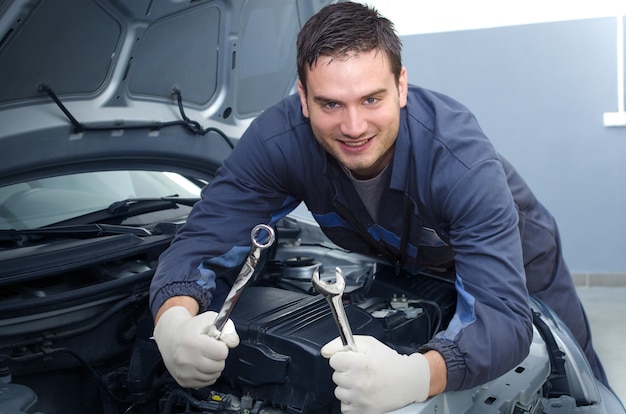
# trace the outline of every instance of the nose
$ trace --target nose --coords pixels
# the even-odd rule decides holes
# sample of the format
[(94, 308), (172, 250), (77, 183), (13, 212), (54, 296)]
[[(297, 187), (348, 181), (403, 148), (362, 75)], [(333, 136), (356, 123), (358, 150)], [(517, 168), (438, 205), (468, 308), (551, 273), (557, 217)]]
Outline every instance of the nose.
[(340, 130), (343, 135), (350, 138), (358, 138), (365, 134), (368, 128), (366, 120), (362, 113), (360, 108), (356, 107), (346, 107), (343, 112), (340, 126)]

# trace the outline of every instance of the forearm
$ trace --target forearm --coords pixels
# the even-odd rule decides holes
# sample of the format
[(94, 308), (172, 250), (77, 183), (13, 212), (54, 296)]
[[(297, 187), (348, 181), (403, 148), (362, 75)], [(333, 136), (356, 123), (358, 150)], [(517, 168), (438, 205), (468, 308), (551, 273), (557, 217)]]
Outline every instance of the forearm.
[(181, 306), (187, 309), (191, 315), (196, 315), (199, 310), (199, 305), (197, 301), (193, 298), (186, 296), (174, 296), (165, 301), (156, 313), (155, 318), (154, 324), (156, 325), (159, 319), (164, 312), (171, 308), (175, 306)]
[(447, 381), (447, 369), (445, 361), (443, 357), (438, 351), (431, 350), (423, 354), (428, 362), (430, 370), (430, 380), (429, 397), (442, 393), (445, 390)]

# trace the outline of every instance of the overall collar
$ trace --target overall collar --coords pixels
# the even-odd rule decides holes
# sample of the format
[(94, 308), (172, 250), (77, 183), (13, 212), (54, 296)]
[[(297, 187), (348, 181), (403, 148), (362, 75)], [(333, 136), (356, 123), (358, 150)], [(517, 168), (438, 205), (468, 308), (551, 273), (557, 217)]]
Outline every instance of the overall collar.
[(407, 116), (408, 116), (406, 107), (401, 109), (400, 116), (400, 124), (397, 138), (395, 143), (394, 156), (392, 162), (392, 173), (390, 185), (390, 189), (406, 192), (408, 189), (408, 175), (411, 168), (411, 141), (408, 127)]

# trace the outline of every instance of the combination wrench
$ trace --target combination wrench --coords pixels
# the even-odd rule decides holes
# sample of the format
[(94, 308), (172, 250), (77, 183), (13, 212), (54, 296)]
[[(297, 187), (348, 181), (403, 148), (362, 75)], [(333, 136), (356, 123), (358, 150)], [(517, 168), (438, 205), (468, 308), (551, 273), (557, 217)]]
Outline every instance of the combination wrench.
[(311, 281), (316, 291), (324, 296), (328, 302), (333, 316), (338, 328), (343, 345), (347, 350), (356, 351), (356, 346), (346, 313), (343, 304), (342, 298), (346, 283), (340, 267), (335, 267), (335, 281), (333, 282), (320, 280), (319, 267), (314, 270)]
[[(243, 290), (253, 274), (260, 257), (261, 251), (269, 247), (274, 243), (275, 235), (273, 228), (267, 225), (259, 224), (252, 229), (251, 236), (252, 248), (246, 260), (224, 302), (216, 318), (214, 323), (216, 330), (215, 336), (218, 340), (222, 331), (229, 318)], [(260, 236), (263, 231), (268, 234), (264, 242), (260, 241)]]

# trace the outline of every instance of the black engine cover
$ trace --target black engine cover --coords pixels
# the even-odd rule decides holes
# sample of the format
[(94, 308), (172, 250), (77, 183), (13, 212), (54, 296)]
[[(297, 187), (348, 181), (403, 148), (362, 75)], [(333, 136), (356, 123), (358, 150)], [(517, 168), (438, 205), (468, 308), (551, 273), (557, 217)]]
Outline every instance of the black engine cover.
[[(336, 412), (339, 406), (334, 394), (335, 385), (332, 381), (332, 370), (320, 351), (323, 345), (340, 335), (327, 302), (323, 296), (264, 286), (249, 286), (243, 292), (231, 316), (241, 340), (240, 345), (230, 351), (222, 377), (224, 384), (240, 395), (247, 395), (270, 406), (282, 408), (291, 413)], [(409, 354), (415, 351), (448, 323), (455, 310), (456, 294), (452, 278), (429, 275), (396, 275), (393, 267), (382, 267), (365, 286), (347, 289), (344, 295), (345, 311), (354, 335), (371, 335), (401, 353)], [(415, 302), (422, 312), (409, 318), (402, 312), (373, 316), (376, 310), (388, 308), (392, 297), (404, 297)]]
[[(247, 395), (271, 405), (286, 408), (291, 412), (303, 412), (335, 403), (334, 384), (331, 379), (332, 371), (326, 359), (320, 355), (321, 346), (340, 335), (326, 301), (322, 295), (313, 296), (271, 287), (248, 287), (243, 293), (231, 317), (236, 327), (241, 340), (240, 346), (231, 350), (222, 377), (241, 390), (242, 395)], [(383, 341), (385, 334), (384, 326), (368, 313), (354, 305), (346, 305), (345, 310), (354, 334), (374, 336)]]

